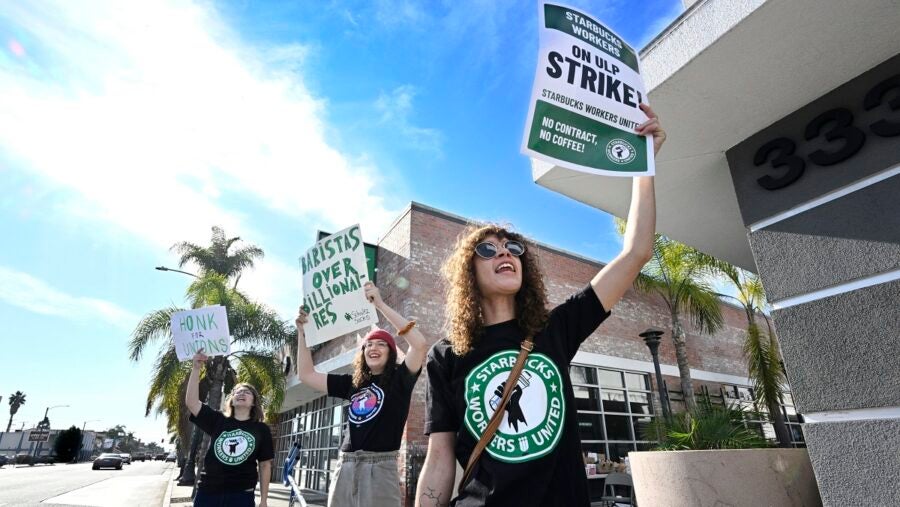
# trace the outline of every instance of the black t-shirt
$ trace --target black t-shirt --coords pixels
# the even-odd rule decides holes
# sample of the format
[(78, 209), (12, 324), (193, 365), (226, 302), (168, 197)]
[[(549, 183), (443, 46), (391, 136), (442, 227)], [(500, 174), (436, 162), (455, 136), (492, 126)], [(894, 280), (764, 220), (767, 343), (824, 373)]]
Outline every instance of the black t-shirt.
[(274, 458), (272, 434), (269, 427), (262, 422), (240, 421), (232, 417), (227, 417), (203, 404), (197, 415), (191, 415), (190, 420), (211, 437), (210, 445), (204, 460), (204, 470), (200, 477), (198, 488), (211, 492), (224, 492), (254, 489), (258, 480), (257, 463)]
[(412, 391), (421, 371), (411, 372), (405, 362), (398, 365), (386, 386), (377, 385), (378, 377), (354, 390), (352, 383), (352, 376), (345, 374), (339, 375), (331, 374), (327, 376), (328, 395), (350, 400), (350, 404), (347, 408), (348, 423), (341, 450), (347, 452), (363, 450), (377, 452), (395, 451), (399, 449), (405, 424), (407, 419)]
[[(482, 453), (471, 480), (461, 495), (454, 500), (455, 506), (585, 506), (589, 504), (588, 486), (581, 451), (574, 398), (569, 372), (569, 365), (580, 345), (609, 314), (602, 306), (592, 288), (588, 286), (551, 311), (546, 327), (534, 337), (534, 345), (508, 404), (502, 421), (492, 440)], [(463, 468), (494, 411), (525, 335), (514, 320), (486, 327), (471, 352), (462, 357), (455, 355), (446, 339), (437, 342), (429, 352), (426, 365), (428, 382), (425, 433), (452, 432), (456, 434), (455, 456)]]

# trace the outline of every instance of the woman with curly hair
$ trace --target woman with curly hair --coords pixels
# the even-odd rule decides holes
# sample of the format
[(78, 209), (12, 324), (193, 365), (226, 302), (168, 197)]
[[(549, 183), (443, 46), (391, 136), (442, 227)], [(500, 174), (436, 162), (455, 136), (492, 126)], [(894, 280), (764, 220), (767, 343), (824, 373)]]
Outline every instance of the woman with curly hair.
[(316, 371), (304, 337), (303, 326), (307, 321), (307, 314), (302, 307), (296, 321), (298, 332), (298, 368), (301, 381), (315, 389), (350, 401), (347, 411), (348, 425), (344, 434), (340, 457), (329, 491), (328, 505), (336, 507), (398, 507), (401, 503), (397, 456), (408, 414), (411, 395), (427, 351), (427, 343), (424, 337), (415, 327), (415, 322), (406, 319), (386, 304), (374, 284), (367, 282), (364, 287), (366, 296), (407, 341), (409, 348), (402, 363), (398, 364), (397, 347), (393, 336), (385, 330), (375, 328), (365, 336), (361, 347), (354, 360), (352, 375), (324, 374)]
[[(522, 236), (497, 225), (471, 227), (464, 231), (443, 270), (448, 286), (446, 306), (448, 336), (429, 350), (426, 366), (428, 382), (425, 433), (429, 435), (429, 445), (417, 492), (416, 506), (441, 506), (450, 504), (457, 461), (464, 469), (504, 392), (505, 384), (525, 338), (532, 338), (533, 346), (508, 401), (499, 426), (475, 465), (468, 480), (464, 480), (451, 504), (458, 506), (589, 506), (588, 486), (583, 464), (569, 364), (583, 341), (598, 327), (631, 285), (652, 253), (655, 230), (654, 177), (635, 177), (633, 183), (632, 196), (622, 252), (598, 272), (588, 285), (551, 311), (547, 311), (547, 297), (535, 250)], [(652, 137), (657, 152), (666, 136), (651, 108), (641, 105), (649, 119), (636, 129), (638, 134)]]

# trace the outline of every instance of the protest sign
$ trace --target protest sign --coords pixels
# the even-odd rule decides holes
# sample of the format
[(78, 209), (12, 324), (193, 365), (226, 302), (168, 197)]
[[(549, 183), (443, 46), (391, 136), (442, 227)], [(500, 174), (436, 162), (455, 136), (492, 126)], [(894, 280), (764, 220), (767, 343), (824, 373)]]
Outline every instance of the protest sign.
[(375, 308), (365, 297), (363, 285), (368, 279), (364, 247), (359, 226), (355, 225), (320, 240), (299, 259), (303, 276), (303, 301), (309, 312), (309, 319), (304, 328), (307, 344), (312, 346), (377, 323), (377, 314)]
[(540, 41), (537, 67), (522, 146), (522, 153), (562, 167), (595, 174), (622, 176), (654, 175), (653, 140), (636, 134), (634, 129), (648, 118), (638, 106), (647, 99), (636, 51), (610, 29), (582, 11), (553, 2), (540, 1), (539, 26)]
[(190, 359), (201, 347), (208, 356), (228, 355), (231, 351), (231, 342), (226, 307), (219, 305), (214, 305), (186, 311), (176, 312), (171, 315), (171, 330), (178, 359), (182, 361)]

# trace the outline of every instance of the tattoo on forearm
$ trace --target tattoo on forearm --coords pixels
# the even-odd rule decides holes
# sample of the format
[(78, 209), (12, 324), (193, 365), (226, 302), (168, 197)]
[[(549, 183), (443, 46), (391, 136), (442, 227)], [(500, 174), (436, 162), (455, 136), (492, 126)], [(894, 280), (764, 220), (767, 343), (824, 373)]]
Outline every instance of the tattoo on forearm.
[(430, 487), (425, 487), (429, 492), (421, 494), (421, 504), (430, 506), (441, 507), (449, 505), (447, 502), (441, 500), (441, 493), (436, 493), (434, 489)]

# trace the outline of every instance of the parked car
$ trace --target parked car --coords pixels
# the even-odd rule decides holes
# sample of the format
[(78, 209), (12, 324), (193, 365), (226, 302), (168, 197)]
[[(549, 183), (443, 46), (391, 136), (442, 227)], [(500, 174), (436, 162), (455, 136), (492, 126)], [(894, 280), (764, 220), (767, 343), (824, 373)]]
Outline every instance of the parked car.
[(127, 453), (119, 453), (119, 456), (121, 456), (124, 464), (131, 464), (132, 462), (132, 458), (131, 454)]
[(35, 463), (35, 458), (29, 454), (25, 453), (20, 453), (15, 456), (15, 464), (19, 465), (22, 464), (26, 464), (32, 467)]
[(98, 470), (102, 468), (114, 468), (118, 470), (121, 470), (123, 466), (123, 459), (121, 455), (112, 453), (104, 453), (94, 460), (92, 468), (94, 470)]
[(177, 455), (174, 453), (170, 453), (166, 456), (165, 461), (166, 462), (173, 462), (173, 463), (177, 461)]
[(162, 461), (166, 460), (167, 456), (167, 454), (165, 453), (158, 453), (153, 460)]
[(38, 456), (34, 460), (34, 464), (54, 464), (57, 462), (57, 458), (55, 454), (51, 455)]
[(9, 459), (4, 455), (0, 455), (0, 468), (1, 468), (8, 463)]

